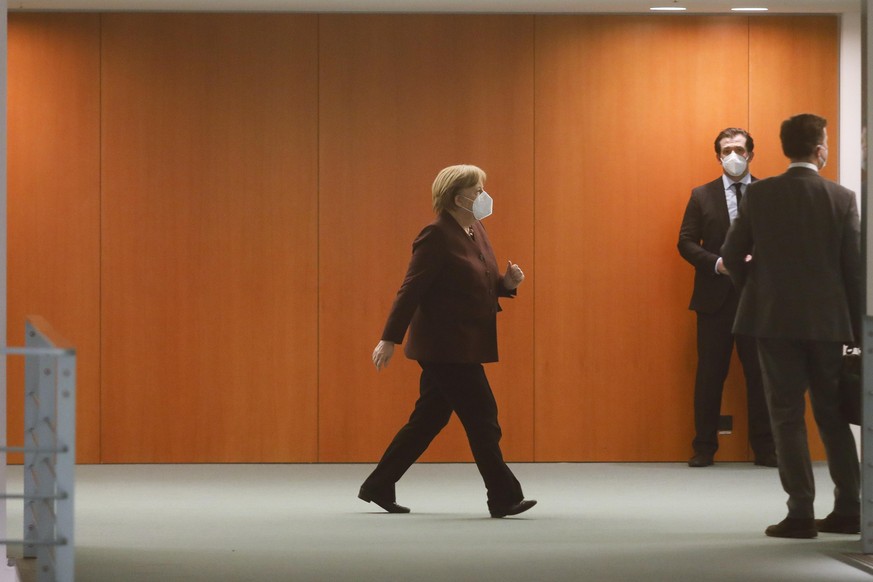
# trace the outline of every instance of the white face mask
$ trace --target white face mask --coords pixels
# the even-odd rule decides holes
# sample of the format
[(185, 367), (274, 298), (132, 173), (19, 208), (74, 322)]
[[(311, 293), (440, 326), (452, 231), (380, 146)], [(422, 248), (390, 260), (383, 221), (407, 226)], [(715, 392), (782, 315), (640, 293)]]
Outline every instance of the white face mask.
[(732, 152), (731, 154), (721, 160), (724, 170), (729, 176), (738, 177), (744, 174), (747, 168), (748, 163), (746, 159), (735, 152)]
[[(476, 220), (482, 220), (492, 214), (493, 208), (493, 199), (484, 191), (482, 191), (473, 201), (472, 208), (471, 210), (461, 207), (470, 212), (471, 212)], [(466, 201), (470, 199), (465, 197)]]

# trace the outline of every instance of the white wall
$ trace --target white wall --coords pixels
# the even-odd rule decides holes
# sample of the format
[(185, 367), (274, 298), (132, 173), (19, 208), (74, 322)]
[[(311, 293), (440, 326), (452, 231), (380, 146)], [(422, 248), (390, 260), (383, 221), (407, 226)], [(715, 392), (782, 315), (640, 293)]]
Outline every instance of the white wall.
[(840, 94), (839, 99), (840, 111), (839, 128), (840, 138), (839, 142), (840, 162), (839, 180), (842, 185), (856, 192), (860, 205), (861, 183), (861, 165), (862, 153), (861, 149), (862, 107), (862, 48), (861, 17), (860, 13), (846, 13), (841, 16), (840, 75)]

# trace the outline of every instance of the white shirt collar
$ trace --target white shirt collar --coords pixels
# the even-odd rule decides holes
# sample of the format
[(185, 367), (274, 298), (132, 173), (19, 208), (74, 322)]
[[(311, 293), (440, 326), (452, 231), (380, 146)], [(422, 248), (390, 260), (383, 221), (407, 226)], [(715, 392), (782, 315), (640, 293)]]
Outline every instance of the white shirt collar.
[[(723, 173), (722, 177), (725, 190), (731, 189), (735, 181), (730, 177), (726, 174)], [(739, 182), (747, 186), (751, 183), (751, 174), (747, 173)]]
[(815, 164), (807, 162), (794, 162), (790, 163), (788, 167), (789, 169), (797, 167), (805, 168), (813, 170), (817, 172), (820, 170)]

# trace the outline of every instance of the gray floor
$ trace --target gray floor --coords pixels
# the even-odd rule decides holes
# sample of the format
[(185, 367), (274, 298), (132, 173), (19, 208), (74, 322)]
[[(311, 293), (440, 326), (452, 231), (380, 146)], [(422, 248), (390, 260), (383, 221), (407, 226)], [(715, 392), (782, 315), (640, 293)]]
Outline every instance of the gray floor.
[[(734, 463), (702, 469), (666, 464), (513, 464), (528, 497), (539, 499), (539, 505), (519, 518), (499, 520), (488, 518), (482, 485), (474, 464), (421, 464), (414, 466), (398, 487), (398, 501), (413, 507), (412, 515), (389, 515), (356, 499), (357, 488), (372, 465), (169, 465), (78, 466), (77, 470), (76, 578), (79, 582), (232, 581), (538, 581), (542, 580), (607, 581), (871, 581), (871, 573), (846, 556), (860, 551), (859, 536), (823, 534), (816, 540), (786, 540), (765, 538), (762, 528), (785, 517), (785, 499), (775, 470)], [(824, 465), (816, 465), (819, 516), (828, 513), (832, 487)], [(14, 501), (8, 506), (10, 535), (21, 531), (21, 505)], [(9, 491), (21, 490), (21, 467), (9, 467)], [(23, 580), (32, 579), (30, 563), (25, 565)], [(20, 555), (20, 548), (10, 548), (10, 556)]]

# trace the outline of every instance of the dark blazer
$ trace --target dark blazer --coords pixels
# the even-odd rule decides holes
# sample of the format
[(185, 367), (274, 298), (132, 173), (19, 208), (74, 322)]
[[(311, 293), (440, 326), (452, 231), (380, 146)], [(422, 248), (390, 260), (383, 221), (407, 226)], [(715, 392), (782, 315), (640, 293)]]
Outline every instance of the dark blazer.
[(725, 302), (732, 287), (731, 278), (715, 273), (715, 263), (720, 256), (720, 250), (730, 226), (730, 220), (722, 175), (715, 180), (693, 189), (680, 228), (678, 247), (681, 256), (695, 267), (694, 287), (690, 303), (689, 309), (704, 313), (716, 313)]
[[(820, 176), (812, 169), (796, 167), (779, 176), (759, 181), (748, 188), (722, 249), (723, 260), (741, 293), (733, 331), (758, 337), (841, 342), (851, 342), (860, 325), (862, 274), (860, 255), (860, 226), (855, 194), (849, 190)], [(753, 254), (751, 262), (744, 261), (747, 254)]]
[(498, 296), (513, 297), (515, 292), (506, 289), (486, 232), (478, 220), (473, 226), (474, 238), (470, 237), (450, 214), (444, 212), (422, 230), (413, 243), (413, 254), (404, 280), (397, 294), (382, 335), (383, 340), (401, 343), (409, 327), (409, 339), (405, 347), (406, 356), (417, 361), (452, 363), (483, 363), (498, 361), (496, 315), (499, 310)]

